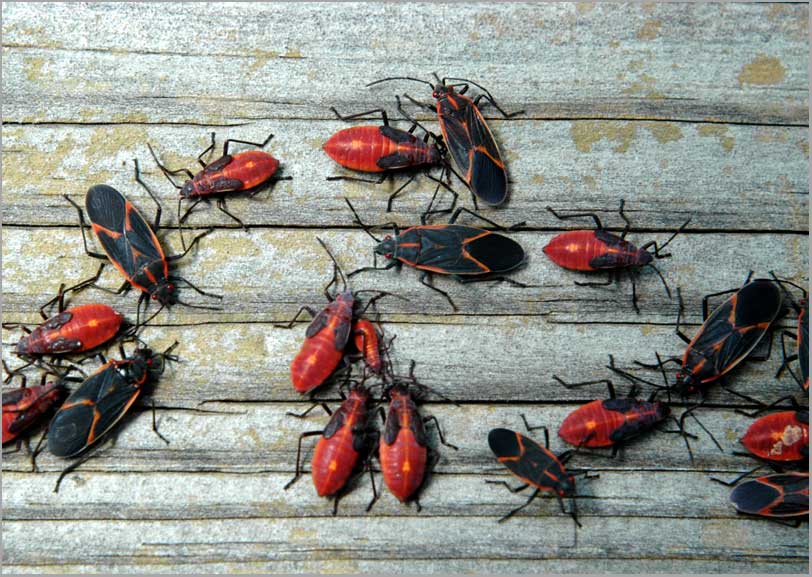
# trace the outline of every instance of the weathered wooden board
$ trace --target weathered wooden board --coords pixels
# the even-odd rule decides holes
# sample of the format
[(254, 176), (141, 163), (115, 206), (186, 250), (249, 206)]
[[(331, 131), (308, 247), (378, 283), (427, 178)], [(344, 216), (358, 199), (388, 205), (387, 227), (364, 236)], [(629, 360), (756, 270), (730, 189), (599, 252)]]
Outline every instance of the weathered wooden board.
[[(808, 284), (808, 6), (804, 4), (552, 4), (385, 5), (381, 4), (4, 4), (3, 8), (3, 322), (37, 322), (37, 306), (52, 297), (60, 284), (92, 276), (100, 264), (84, 255), (75, 212), (61, 195), (80, 201), (89, 185), (105, 182), (118, 188), (149, 216), (155, 207), (133, 179), (132, 158), (139, 158), (147, 180), (165, 203), (162, 235), (170, 252), (180, 247), (175, 221), (176, 194), (151, 160), (145, 144), (152, 143), (168, 166), (192, 168), (211, 135), (260, 141), (275, 133), (268, 150), (282, 161), (283, 182), (252, 199), (236, 197), (228, 206), (252, 227), (241, 231), (216, 209), (199, 207), (186, 234), (215, 229), (176, 270), (204, 289), (224, 294), (223, 303), (211, 303), (185, 288), (183, 298), (195, 304), (221, 304), (216, 312), (178, 307), (162, 312), (141, 335), (156, 350), (178, 340), (180, 357), (125, 420), (115, 443), (66, 478), (58, 496), (50, 491), (65, 462), (44, 452), (34, 475), (25, 451), (3, 457), (4, 562), (10, 572), (226, 572), (808, 572), (808, 533), (734, 515), (724, 488), (708, 477), (731, 478), (752, 464), (732, 454), (751, 420), (734, 411), (746, 402), (714, 385), (698, 416), (720, 442), (721, 452), (691, 419), (693, 463), (679, 435), (656, 433), (636, 440), (615, 460), (579, 454), (573, 462), (600, 472), (601, 478), (579, 485), (578, 507), (584, 525), (573, 548), (573, 524), (553, 499), (542, 499), (505, 525), (495, 520), (525, 499), (482, 480), (508, 478), (487, 449), (487, 431), (496, 426), (522, 429), (520, 414), (551, 429), (553, 450), (565, 450), (556, 427), (579, 403), (606, 395), (604, 387), (565, 390), (551, 376), (573, 381), (612, 377), (622, 394), (629, 386), (604, 368), (612, 353), (620, 366), (660, 383), (660, 374), (635, 368), (632, 361), (683, 352), (672, 326), (678, 309), (651, 270), (639, 278), (640, 315), (630, 307), (631, 283), (605, 288), (575, 288), (574, 281), (597, 280), (555, 267), (541, 250), (555, 233), (592, 222), (560, 222), (545, 210), (595, 211), (614, 231), (623, 225), (616, 212), (621, 197), (634, 226), (631, 241), (663, 240), (690, 216), (690, 226), (669, 248), (672, 258), (657, 263), (672, 288), (682, 287), (690, 336), (701, 321), (701, 296), (740, 285), (748, 269)], [(457, 452), (441, 446), (436, 472), (421, 498), (423, 512), (401, 505), (386, 491), (369, 515), (370, 482), (366, 475), (342, 502), (338, 519), (305, 477), (286, 492), (281, 489), (293, 474), (297, 433), (323, 427), (323, 414), (299, 421), (285, 414), (309, 406), (289, 386), (289, 362), (301, 343), (304, 323), (291, 330), (276, 328), (303, 304), (321, 307), (330, 264), (314, 237), (325, 239), (347, 271), (371, 263), (372, 241), (354, 223), (342, 197), (349, 197), (366, 221), (415, 224), (434, 187), (420, 177), (386, 215), (385, 198), (403, 178), (379, 186), (323, 180), (345, 173), (320, 150), (326, 137), (347, 125), (331, 116), (330, 106), (352, 113), (385, 104), (394, 113), (394, 95), (405, 92), (429, 102), (428, 87), (406, 82), (365, 89), (368, 81), (397, 74), (429, 79), (431, 72), (471, 78), (489, 87), (505, 109), (527, 112), (508, 122), (492, 108), (483, 109), (505, 153), (512, 183), (510, 203), (487, 214), (503, 224), (526, 221), (526, 229), (512, 234), (527, 250), (530, 264), (514, 276), (532, 288), (435, 280), (461, 307), (455, 314), (442, 297), (420, 286), (416, 271), (368, 273), (352, 279), (353, 287), (393, 291), (409, 300), (382, 299), (378, 307), (401, 371), (414, 358), (419, 379), (461, 404), (432, 399), (421, 410), (436, 415)], [(798, 390), (789, 377), (773, 379), (781, 360), (776, 351), (767, 363), (744, 363), (728, 379), (732, 389), (767, 401)], [(137, 294), (116, 297), (90, 288), (72, 302), (107, 302), (134, 319)], [(2, 330), (3, 359), (15, 367), (17, 330)], [(172, 442), (167, 446), (151, 432), (150, 398), (156, 401), (159, 428)], [(122, 279), (108, 266), (100, 284), (115, 289)], [(432, 131), (439, 129), (430, 114), (417, 114)], [(337, 393), (330, 387), (319, 395), (335, 405)], [(677, 417), (691, 400), (673, 403)]]

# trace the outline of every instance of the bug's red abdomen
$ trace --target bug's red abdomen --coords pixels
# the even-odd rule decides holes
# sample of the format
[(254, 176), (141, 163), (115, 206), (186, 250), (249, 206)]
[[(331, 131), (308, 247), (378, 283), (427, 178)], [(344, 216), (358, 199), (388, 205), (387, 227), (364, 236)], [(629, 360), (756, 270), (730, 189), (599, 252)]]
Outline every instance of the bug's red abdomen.
[(388, 170), (435, 163), (439, 160), (436, 150), (408, 132), (386, 126), (363, 125), (351, 127), (335, 133), (323, 146), (326, 153), (339, 164), (352, 170), (367, 172), (381, 172)]
[(37, 421), (40, 415), (47, 413), (50, 409), (59, 405), (66, 398), (68, 391), (62, 384), (48, 383), (46, 384), (17, 389), (3, 393), (2, 420), (2, 443), (4, 444), (15, 439), (23, 432)]
[(802, 460), (808, 454), (809, 438), (809, 430), (808, 423), (799, 420), (797, 411), (783, 411), (761, 417), (752, 424), (742, 438), (741, 443), (755, 456), (772, 461), (795, 461)]
[(613, 445), (614, 441), (610, 439), (610, 434), (625, 423), (627, 417), (621, 413), (604, 409), (602, 400), (595, 400), (580, 407), (568, 415), (563, 421), (559, 430), (559, 436), (567, 443), (578, 446), (583, 443), (583, 447), (604, 447)]
[(235, 192), (253, 189), (270, 179), (276, 172), (280, 162), (267, 152), (256, 150), (251, 150), (223, 157), (211, 163), (203, 170), (195, 175), (191, 182), (191, 187), (184, 188), (184, 196), (191, 198), (225, 192)]
[(21, 355), (34, 354), (47, 354), (71, 352), (81, 352), (90, 350), (113, 338), (119, 332), (123, 317), (109, 306), (101, 304), (88, 304), (69, 308), (56, 316), (50, 318), (31, 332), (20, 339), (17, 346), (17, 353)]
[(349, 335), (353, 311), (353, 300), (352, 293), (345, 293), (327, 306), (314, 320), (308, 328), (308, 336), (291, 364), (291, 377), (294, 388), (301, 393), (305, 393), (321, 385), (333, 372), (341, 361)]
[(350, 427), (343, 427), (331, 438), (320, 437), (315, 449), (312, 461), (312, 476), (314, 485), (319, 496), (333, 495), (339, 491), (347, 482), (357, 462), (359, 455), (353, 444), (353, 433)]
[(379, 456), (384, 480), (391, 493), (401, 501), (406, 501), (421, 485), (425, 472), (425, 466), (427, 458), (427, 448), (419, 444), (408, 425), (402, 426), (394, 443), (390, 445), (381, 442)]
[(376, 373), (380, 372), (382, 365), (379, 343), (378, 334), (372, 322), (366, 319), (359, 319), (353, 324), (354, 342), (357, 350), (363, 354), (364, 360), (368, 367)]
[(552, 261), (566, 269), (584, 271), (604, 270), (645, 265), (651, 261), (651, 255), (645, 251), (640, 251), (632, 244), (611, 233), (601, 230), (577, 230), (562, 233), (555, 236), (543, 250)]

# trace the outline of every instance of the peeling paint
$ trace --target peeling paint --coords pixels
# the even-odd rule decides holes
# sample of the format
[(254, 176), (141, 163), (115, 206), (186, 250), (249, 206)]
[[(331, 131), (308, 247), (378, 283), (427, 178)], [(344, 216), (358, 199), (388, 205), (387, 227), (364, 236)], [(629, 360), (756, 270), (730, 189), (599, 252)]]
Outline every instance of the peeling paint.
[(787, 71), (778, 58), (767, 56), (761, 53), (750, 63), (743, 66), (738, 76), (739, 84), (762, 85), (773, 85), (781, 83), (784, 79)]
[(731, 152), (735, 143), (734, 137), (728, 135), (728, 128), (726, 125), (710, 124), (706, 124), (698, 127), (698, 134), (703, 137), (716, 137), (719, 141), (725, 152)]
[(661, 20), (653, 19), (645, 22), (643, 26), (638, 31), (636, 34), (636, 38), (642, 40), (652, 40), (658, 37), (662, 24)]

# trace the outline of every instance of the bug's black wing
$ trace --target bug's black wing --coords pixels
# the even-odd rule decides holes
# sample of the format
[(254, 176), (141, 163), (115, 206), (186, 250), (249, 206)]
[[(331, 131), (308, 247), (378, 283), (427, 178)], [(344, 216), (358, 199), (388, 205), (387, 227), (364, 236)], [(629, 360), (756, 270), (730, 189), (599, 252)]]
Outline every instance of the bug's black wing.
[(67, 457), (76, 455), (99, 439), (120, 420), (137, 397), (140, 389), (137, 385), (128, 383), (120, 376), (113, 365), (107, 365), (84, 381), (68, 398), (49, 424), (48, 444), (50, 452), (57, 456)]
[(516, 432), (505, 429), (494, 429), (490, 431), (488, 439), (490, 447), (499, 461), (503, 464), (515, 475), (524, 481), (534, 486), (542, 488), (550, 487), (552, 479), (545, 474), (548, 470), (560, 468), (556, 466), (557, 460), (554, 455), (531, 439)]
[(774, 517), (790, 517), (808, 514), (809, 507), (808, 498), (808, 475), (791, 475), (779, 474), (748, 481), (737, 486), (730, 495), (730, 500), (739, 511), (750, 514)]
[(471, 184), (470, 174), (471, 162), (470, 154), (475, 146), (468, 128), (465, 111), (458, 111), (453, 113), (445, 114), (439, 117), (441, 129), (448, 150), (460, 171), (464, 176), (469, 185)]
[(503, 162), (495, 140), (480, 111), (472, 104), (466, 110), (466, 123), (469, 129), (472, 146), (469, 151), (470, 161), (470, 167), (468, 175), (468, 181), (474, 193), (485, 202), (492, 205), (500, 205), (507, 197), (507, 176)]
[(415, 243), (419, 248), (414, 252), (401, 251), (404, 258), (413, 257), (415, 261), (408, 263), (422, 269), (445, 274), (458, 274), (462, 275), (479, 274), (487, 274), (490, 270), (481, 266), (476, 261), (466, 257), (464, 246), (466, 240), (488, 232), (477, 228), (458, 225), (417, 226), (409, 230), (407, 234), (402, 235), (401, 240), (404, 244)]
[(86, 210), (98, 239), (113, 264), (129, 279), (136, 275), (142, 268), (155, 261), (164, 259), (163, 249), (153, 231), (134, 206), (113, 188), (105, 185), (97, 185), (90, 188), (86, 196)]

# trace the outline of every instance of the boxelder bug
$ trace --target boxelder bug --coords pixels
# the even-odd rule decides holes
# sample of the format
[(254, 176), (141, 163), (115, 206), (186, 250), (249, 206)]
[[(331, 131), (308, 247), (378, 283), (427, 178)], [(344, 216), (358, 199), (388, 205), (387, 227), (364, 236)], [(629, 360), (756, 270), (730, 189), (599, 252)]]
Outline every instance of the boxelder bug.
[[(210, 308), (178, 301), (175, 281), (180, 280), (202, 295), (220, 299), (223, 297), (200, 290), (183, 277), (169, 275), (169, 263), (185, 256), (198, 241), (214, 229), (210, 229), (198, 235), (184, 252), (178, 255), (166, 256), (154, 231), (160, 224), (161, 208), (151, 191), (147, 190), (158, 207), (152, 229), (130, 202), (125, 199), (118, 191), (107, 185), (95, 185), (88, 190), (85, 201), (86, 209), (94, 231), (107, 256), (88, 249), (84, 228), (84, 217), (82, 209), (65, 194), (66, 199), (77, 209), (85, 251), (91, 258), (109, 259), (126, 280), (116, 293), (126, 292), (131, 286), (143, 291), (138, 301), (136, 326), (140, 324), (141, 303), (146, 302), (145, 311), (150, 299), (160, 302), (161, 308), (177, 303), (194, 308)], [(136, 178), (140, 180), (136, 160)]]
[[(638, 365), (648, 368), (659, 368), (668, 363), (676, 363), (681, 365), (673, 388), (683, 397), (705, 391), (708, 385), (719, 380), (751, 354), (772, 325), (784, 312), (782, 289), (770, 279), (751, 279), (752, 270), (748, 275), (743, 287), (711, 294), (704, 297), (702, 306), (704, 323), (693, 339), (689, 339), (680, 328), (684, 305), (679, 287), (678, 294), (680, 304), (676, 325), (676, 334), (688, 345), (682, 358), (671, 358), (664, 361), (659, 360), (654, 366), (635, 361)], [(731, 293), (735, 293), (708, 316), (708, 301), (710, 297)], [(761, 404), (754, 399), (731, 390), (722, 384), (726, 390), (749, 401)], [(650, 385), (659, 386), (637, 378)], [(612, 369), (625, 375), (621, 370)]]
[[(375, 254), (383, 255), (390, 261), (383, 267), (364, 267), (351, 272), (348, 277), (369, 270), (387, 270), (404, 264), (423, 271), (420, 280), (422, 284), (444, 296), (455, 311), (457, 307), (449, 295), (431, 283), (431, 274), (450, 275), (459, 282), (464, 283), (493, 280), (502, 280), (521, 287), (530, 286), (503, 276), (504, 274), (518, 269), (527, 264), (526, 252), (516, 241), (488, 230), (470, 226), (454, 224), (463, 210), (502, 230), (512, 230), (524, 224), (519, 223), (509, 228), (505, 228), (484, 217), (463, 207), (458, 207), (446, 225), (425, 225), (426, 212), (420, 220), (424, 223), (400, 231), (396, 223), (372, 226), (365, 225), (350, 202), (345, 198), (358, 223), (371, 238), (379, 243), (374, 249)], [(369, 229), (380, 226), (392, 226), (394, 235), (388, 235), (382, 240), (374, 236)]]
[[(299, 435), (295, 477), (283, 487), (286, 491), (301, 475), (301, 451), (303, 438), (319, 435), (311, 464), (311, 472), (314, 485), (319, 496), (334, 496), (333, 516), (337, 513), (338, 502), (343, 495), (353, 473), (357, 468), (359, 459), (366, 451), (371, 457), (371, 448), (367, 446), (368, 407), (370, 400), (370, 392), (360, 383), (355, 383), (350, 389), (345, 399), (338, 408), (332, 413), (324, 403), (314, 405), (301, 415), (287, 414), (300, 418), (305, 417), (315, 406), (321, 406), (331, 417), (326, 427), (322, 430), (304, 432)], [(370, 475), (372, 479), (373, 497), (367, 508), (368, 511), (378, 497), (371, 468)]]
[[(416, 101), (407, 95), (403, 95), (414, 103), (437, 113), (439, 123), (446, 145), (458, 168), (464, 176), (456, 175), (471, 188), (475, 209), (477, 197), (490, 205), (500, 205), (506, 200), (508, 182), (506, 170), (496, 142), (478, 107), (480, 100), (487, 99), (507, 119), (523, 112), (506, 113), (495, 101), (488, 90), (470, 80), (448, 77), (441, 79), (434, 73), (437, 83), (433, 84), (427, 81), (409, 77), (392, 77), (374, 81), (366, 86), (370, 86), (393, 80), (408, 80), (429, 85), (433, 90), (432, 95), (436, 102), (436, 106), (429, 106)], [(472, 100), (464, 95), (470, 85), (474, 85), (484, 92)], [(446, 85), (446, 80), (459, 80), (463, 83)], [(458, 85), (462, 87), (459, 91), (454, 90)]]
[[(178, 343), (176, 342), (162, 353), (156, 355), (148, 348), (137, 348), (130, 357), (126, 357), (123, 347), (119, 345), (122, 359), (107, 361), (72, 393), (54, 416), (49, 425), (48, 448), (53, 455), (68, 458), (80, 455), (101, 439), (119, 422), (136, 400), (146, 384), (162, 373), (167, 360), (177, 360), (170, 352)], [(64, 469), (56, 482), (55, 493), (66, 475), (88, 459), (89, 455)], [(153, 429), (164, 442), (169, 443), (157, 430), (153, 402)]]
[[(430, 168), (441, 163), (444, 157), (444, 148), (436, 138), (433, 146), (428, 144), (429, 137), (434, 135), (427, 131), (423, 140), (412, 134), (419, 123), (413, 122), (411, 128), (407, 131), (390, 126), (386, 112), (381, 108), (343, 117), (335, 108), (331, 108), (338, 118), (345, 121), (364, 117), (379, 112), (383, 121), (383, 126), (366, 125), (356, 126), (336, 132), (323, 146), (324, 151), (338, 164), (352, 170), (373, 173), (382, 173), (380, 179), (374, 180), (345, 176), (328, 177), (327, 180), (350, 180), (380, 184), (396, 171), (414, 168)], [(415, 173), (409, 179), (389, 196), (387, 204), (387, 212), (391, 212), (394, 199), (415, 179)], [(434, 178), (426, 171), (428, 177), (451, 191), (456, 200), (456, 193), (440, 179)]]
[[(433, 421), (436, 427), (440, 441), (445, 446), (458, 450), (456, 446), (446, 442), (436, 416), (422, 417), (418, 410), (412, 390), (425, 391), (428, 387), (418, 384), (414, 377), (414, 361), (412, 361), (408, 381), (390, 375), (393, 382), (384, 389), (384, 398), (388, 398), (389, 405), (384, 417), (382, 406), (379, 411), (384, 422), (384, 428), (379, 445), (379, 459), (384, 480), (391, 494), (403, 503), (414, 499), (418, 512), (422, 509), (417, 496), (425, 481), (427, 469), (431, 470), (439, 459), (439, 455), (429, 448), (425, 423)], [(432, 461), (427, 468), (431, 456)]]
[(754, 421), (740, 441), (745, 448), (757, 457), (770, 461), (778, 461), (785, 462), (798, 461), (808, 458), (809, 438), (809, 414), (807, 410), (793, 410), (773, 413), (760, 418)]
[(382, 370), (383, 366), (383, 362), (381, 354), (381, 336), (371, 321), (367, 319), (362, 318), (354, 321), (352, 328), (353, 338), (355, 347), (361, 354), (367, 367), (374, 373), (379, 374)]
[[(344, 356), (346, 347), (350, 338), (354, 318), (360, 315), (377, 300), (390, 294), (382, 291), (348, 291), (346, 279), (332, 254), (322, 240), (317, 238), (333, 262), (333, 275), (331, 281), (324, 287), (324, 294), (329, 303), (319, 314), (309, 307), (303, 305), (290, 322), (282, 325), (274, 325), (280, 328), (291, 328), (304, 310), (314, 317), (305, 332), (305, 341), (291, 364), (291, 378), (294, 388), (301, 393), (307, 393), (320, 386), (333, 374)], [(356, 296), (363, 292), (376, 292), (376, 296), (372, 297), (361, 312), (357, 311)], [(338, 293), (337, 287), (339, 274), (343, 285), (342, 292)], [(332, 295), (329, 290), (334, 284), (337, 288)]]
[[(730, 500), (739, 513), (777, 519), (803, 517), (809, 515), (809, 473), (789, 472), (761, 477), (742, 483), (734, 488), (730, 496)], [(753, 472), (750, 471), (729, 483), (712, 477), (712, 480), (728, 486), (735, 484), (744, 476)], [(795, 525), (800, 526), (800, 518)]]
[(545, 436), (545, 446), (543, 447), (533, 440), (517, 432), (501, 428), (494, 429), (489, 432), (488, 441), (490, 447), (499, 462), (506, 466), (511, 473), (520, 479), (523, 483), (516, 487), (512, 487), (505, 481), (486, 480), (486, 483), (504, 485), (513, 493), (520, 492), (532, 486), (534, 491), (523, 505), (511, 511), (499, 519), (499, 523), (506, 521), (533, 501), (541, 491), (553, 492), (559, 503), (562, 513), (566, 513), (563, 498), (569, 498), (571, 503), (570, 514), (575, 524), (575, 537), (577, 541), (577, 528), (582, 526), (577, 517), (576, 492), (575, 476), (584, 475), (585, 479), (596, 478), (600, 475), (589, 475), (588, 471), (574, 470), (567, 471), (563, 465), (579, 450), (567, 450), (557, 456), (549, 450), (549, 433), (546, 427), (530, 427), (523, 414), (522, 419), (528, 432), (542, 428)]
[[(635, 399), (636, 387), (632, 386), (628, 398), (617, 398), (613, 383), (608, 380), (591, 381), (579, 383), (566, 383), (556, 376), (552, 377), (566, 388), (571, 388), (594, 384), (606, 383), (611, 398), (588, 402), (572, 412), (564, 419), (559, 430), (559, 436), (568, 444), (590, 448), (612, 447), (612, 457), (616, 455), (621, 445), (630, 439), (655, 427), (660, 423), (670, 418), (676, 422), (667, 403), (654, 400), (657, 393), (656, 390), (647, 401)], [(684, 434), (682, 431), (665, 431)], [(610, 362), (615, 362), (610, 354)]]
[[(632, 284), (632, 304), (639, 315), (634, 272), (638, 272), (643, 267), (651, 267), (660, 278), (670, 299), (671, 295), (669, 287), (661, 273), (653, 263), (653, 259), (663, 259), (672, 255), (660, 253), (689, 223), (689, 219), (664, 243), (658, 247), (656, 241), (650, 241), (638, 248), (624, 239), (632, 226), (623, 212), (625, 201), (621, 199), (619, 213), (625, 224), (623, 232), (619, 235), (606, 231), (595, 213), (582, 213), (567, 215), (560, 215), (548, 205), (547, 210), (561, 220), (583, 217), (591, 217), (596, 225), (596, 230), (578, 230), (565, 232), (557, 235), (543, 249), (550, 259), (563, 268), (580, 271), (608, 271), (607, 282), (574, 282), (579, 286), (605, 286), (620, 280), (621, 271), (626, 271)], [(654, 251), (648, 251), (651, 246)]]
[[(170, 170), (160, 163), (150, 144), (148, 147), (157, 165), (172, 185), (181, 192), (178, 202), (178, 226), (182, 224), (201, 200), (208, 202), (212, 196), (218, 195), (217, 208), (245, 228), (244, 222), (227, 210), (225, 194), (235, 192), (248, 192), (250, 196), (254, 196), (268, 184), (276, 173), (280, 162), (270, 154), (260, 150), (251, 150), (229, 155), (228, 151), (230, 143), (239, 143), (264, 148), (275, 135), (270, 134), (264, 142), (258, 143), (233, 139), (226, 139), (223, 146), (223, 156), (207, 165), (202, 158), (215, 148), (215, 133), (211, 132), (211, 145), (198, 156), (198, 161), (204, 169), (196, 174), (185, 168)], [(192, 199), (193, 203), (181, 217), (180, 211), (182, 199)], [(184, 174), (189, 178), (183, 185), (178, 185), (173, 179), (171, 175)], [(291, 180), (290, 176), (273, 180)]]
[(2, 445), (14, 440), (31, 427), (44, 415), (61, 404), (68, 394), (68, 390), (61, 379), (56, 382), (45, 382), (47, 374), (43, 374), (41, 384), (29, 387), (23, 386), (14, 390), (2, 391)]

